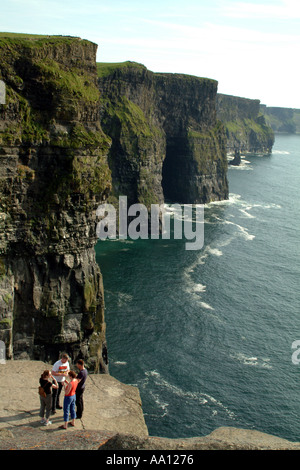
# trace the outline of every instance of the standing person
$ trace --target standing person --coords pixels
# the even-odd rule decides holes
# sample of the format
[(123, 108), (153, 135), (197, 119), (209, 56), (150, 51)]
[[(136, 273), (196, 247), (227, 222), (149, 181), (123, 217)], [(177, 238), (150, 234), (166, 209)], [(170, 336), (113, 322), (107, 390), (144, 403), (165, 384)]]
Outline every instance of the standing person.
[(53, 390), (52, 401), (52, 414), (56, 414), (56, 409), (62, 409), (62, 406), (59, 405), (60, 394), (63, 386), (63, 384), (70, 369), (69, 360), (69, 358), (67, 354), (62, 354), (61, 359), (56, 362), (53, 366), (52, 370), (52, 374), (56, 379), (58, 383), (58, 388), (57, 390)]
[[(46, 395), (45, 397), (40, 395), (40, 410), (39, 414), (41, 418), (41, 424), (46, 426), (52, 424), (49, 419), (51, 411), (52, 399), (52, 389), (58, 389), (58, 384), (55, 378), (51, 374), (49, 370), (45, 370), (41, 376), (39, 380), (40, 385), (44, 390)], [(50, 382), (50, 379), (53, 380), (54, 383)], [(46, 419), (45, 416), (45, 411), (46, 413)]]
[(76, 409), (75, 411), (76, 393), (76, 389), (79, 381), (76, 377), (77, 374), (71, 370), (67, 373), (70, 379), (69, 383), (66, 379), (63, 384), (65, 388), (65, 395), (63, 404), (64, 416), (64, 424), (59, 428), (63, 429), (67, 429), (69, 417), (69, 413), (71, 416), (71, 420), (70, 424), (75, 427)]
[(76, 414), (77, 419), (81, 419), (82, 417), (84, 406), (83, 399), (83, 395), (85, 388), (85, 384), (87, 377), (88, 373), (85, 367), (84, 366), (84, 361), (81, 359), (79, 359), (76, 364), (79, 371), (77, 378), (79, 381), (78, 385), (76, 389)]

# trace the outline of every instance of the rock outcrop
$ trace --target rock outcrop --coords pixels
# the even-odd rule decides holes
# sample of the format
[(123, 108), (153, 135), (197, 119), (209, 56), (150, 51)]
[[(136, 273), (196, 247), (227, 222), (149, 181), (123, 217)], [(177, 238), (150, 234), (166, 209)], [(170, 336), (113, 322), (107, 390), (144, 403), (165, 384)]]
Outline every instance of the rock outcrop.
[(227, 95), (222, 94), (218, 94), (217, 99), (217, 115), (224, 125), (226, 130), (227, 142), (227, 153), (232, 154), (236, 151), (244, 153), (251, 153), (266, 154), (271, 153), (272, 147), (274, 143), (274, 134), (272, 128), (267, 124), (265, 119), (260, 110), (260, 101), (256, 100)]
[(99, 86), (102, 95), (101, 116), (101, 125), (106, 134), (112, 138), (112, 144), (109, 155), (109, 162), (112, 173), (113, 187), (112, 196), (129, 195), (129, 203), (140, 202), (148, 206), (152, 203), (160, 203), (164, 201), (192, 204), (226, 199), (228, 194), (226, 147), (225, 135), (223, 127), (216, 117), (216, 103), (217, 81), (185, 75), (153, 73), (140, 64), (126, 62), (121, 64), (98, 64)]
[(56, 360), (60, 351), (69, 352), (73, 358), (82, 357), (98, 371), (106, 371), (106, 352), (103, 291), (101, 273), (95, 259), (94, 246), (96, 242), (95, 226), (97, 205), (104, 200), (111, 187), (111, 176), (107, 161), (110, 140), (104, 135), (99, 122), (99, 91), (96, 85), (97, 76), (95, 60), (97, 45), (79, 38), (20, 36), (11, 37), (0, 37), (1, 77), (6, 86), (6, 104), (0, 106), (0, 339), (6, 342), (6, 357)]
[(192, 459), (193, 454), (192, 451), (199, 450), (227, 450), (300, 450), (300, 442), (295, 443), (287, 440), (258, 431), (231, 427), (222, 427), (215, 430), (207, 436), (190, 438), (180, 438), (172, 439), (150, 436), (140, 436), (120, 433), (108, 438), (104, 443), (99, 446), (99, 450), (106, 451), (153, 450), (175, 450), (185, 452), (189, 451)]
[[(51, 370), (51, 365), (41, 361), (21, 360), (9, 360), (4, 364), (0, 364), (1, 396), (0, 405), (0, 431), (10, 431), (19, 440), (28, 438), (24, 434), (24, 428), (29, 429), (28, 439), (38, 439), (54, 437), (60, 432), (59, 427), (63, 421), (63, 410), (57, 410), (56, 414), (50, 417), (51, 423), (49, 427), (41, 426), (39, 412), (40, 401), (38, 393), (39, 379), (44, 370)], [(111, 437), (118, 433), (130, 433), (142, 438), (148, 436), (148, 431), (144, 418), (139, 390), (133, 386), (121, 383), (109, 374), (93, 374), (89, 372), (83, 397), (84, 403), (84, 411), (81, 419), (76, 419), (75, 428), (69, 426), (67, 432), (90, 430), (101, 431), (109, 433)], [(71, 369), (76, 370), (75, 365), (71, 363)], [(60, 402), (63, 403), (63, 391)], [(18, 432), (21, 428), (23, 437)], [(1, 433), (0, 435), (0, 449), (1, 447)]]

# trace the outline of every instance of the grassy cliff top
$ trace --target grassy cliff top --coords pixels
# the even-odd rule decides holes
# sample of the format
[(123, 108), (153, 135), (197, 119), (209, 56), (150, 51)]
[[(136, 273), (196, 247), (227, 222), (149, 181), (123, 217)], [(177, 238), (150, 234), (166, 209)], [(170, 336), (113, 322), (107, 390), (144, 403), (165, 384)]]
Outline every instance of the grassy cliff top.
[(102, 62), (98, 62), (97, 64), (97, 68), (98, 76), (102, 78), (103, 77), (107, 76), (114, 72), (116, 70), (124, 69), (129, 68), (134, 69), (147, 70), (145, 66), (142, 64), (136, 62), (130, 61), (126, 61), (124, 62), (114, 63)]
[[(136, 62), (130, 61), (126, 61), (124, 62), (115, 63), (99, 62), (97, 63), (97, 67), (98, 77), (103, 78), (111, 74), (116, 71), (129, 69), (134, 70), (132, 69), (141, 70), (148, 70), (144, 65)], [(176, 73), (158, 72), (154, 72), (148, 71), (158, 77), (172, 77), (183, 80), (195, 80), (211, 82), (217, 83), (217, 81), (213, 79), (204, 77), (200, 77), (188, 74)]]
[(50, 35), (30, 34), (24, 33), (6, 32), (0, 32), (0, 37), (12, 38), (27, 39), (34, 40), (46, 38), (57, 37), (67, 37), (72, 38), (72, 36), (54, 35)]
[[(0, 112), (11, 112), (10, 119), (6, 118), (6, 127), (0, 129), (0, 142), (12, 145), (16, 142), (36, 143), (49, 142), (50, 132), (54, 122), (73, 122), (74, 132), (71, 136), (66, 132), (56, 133), (60, 140), (55, 144), (64, 146), (85, 145), (94, 145), (98, 147), (104, 140), (101, 131), (88, 133), (78, 121), (80, 116), (89, 110), (90, 115), (97, 114), (97, 108), (100, 94), (96, 84), (96, 51), (97, 45), (87, 40), (82, 40), (78, 37), (64, 36), (32, 35), (17, 33), (0, 32), (0, 79), (4, 81), (6, 86), (6, 104), (1, 108)], [(84, 133), (84, 143), (82, 139)]]
[(48, 35), (28, 34), (24, 33), (4, 32), (0, 32), (0, 45), (11, 44), (23, 44), (29, 47), (32, 46), (36, 47), (37, 46), (47, 44), (65, 44), (70, 43), (76, 41), (81, 41), (84, 43), (91, 43), (91, 41), (83, 40), (79, 37), (72, 36), (54, 35)]

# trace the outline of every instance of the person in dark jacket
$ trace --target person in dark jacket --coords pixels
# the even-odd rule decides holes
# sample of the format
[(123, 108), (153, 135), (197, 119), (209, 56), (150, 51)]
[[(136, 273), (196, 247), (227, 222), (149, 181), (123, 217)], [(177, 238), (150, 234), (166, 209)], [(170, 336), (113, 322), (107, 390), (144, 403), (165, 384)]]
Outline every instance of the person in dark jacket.
[(84, 361), (81, 359), (79, 359), (76, 364), (76, 365), (79, 370), (79, 374), (78, 372), (77, 378), (79, 381), (76, 391), (76, 411), (77, 419), (81, 419), (83, 414), (84, 405), (83, 398), (83, 394), (85, 390), (85, 384), (88, 374), (87, 370), (84, 365)]
[(50, 370), (45, 370), (41, 376), (39, 380), (40, 386), (45, 390), (45, 396), (40, 396), (40, 410), (39, 415), (41, 418), (41, 424), (47, 426), (52, 424), (49, 418), (51, 413), (52, 405), (52, 389), (58, 389), (58, 384), (55, 378), (51, 374)]

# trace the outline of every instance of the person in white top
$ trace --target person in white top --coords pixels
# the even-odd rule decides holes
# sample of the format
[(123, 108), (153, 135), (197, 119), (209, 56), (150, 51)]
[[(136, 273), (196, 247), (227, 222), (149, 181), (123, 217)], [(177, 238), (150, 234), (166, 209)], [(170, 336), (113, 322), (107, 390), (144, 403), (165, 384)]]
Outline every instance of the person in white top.
[(61, 359), (56, 362), (53, 366), (52, 371), (52, 376), (55, 377), (58, 383), (58, 389), (53, 389), (52, 394), (52, 414), (56, 414), (56, 409), (62, 409), (59, 403), (60, 394), (63, 386), (63, 384), (70, 369), (69, 358), (67, 354), (62, 354)]

